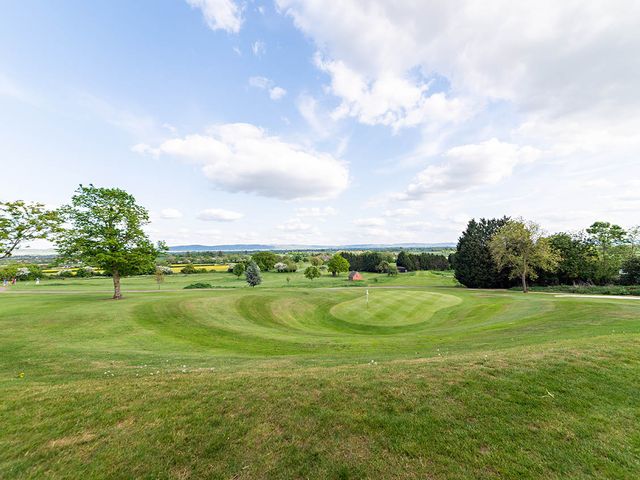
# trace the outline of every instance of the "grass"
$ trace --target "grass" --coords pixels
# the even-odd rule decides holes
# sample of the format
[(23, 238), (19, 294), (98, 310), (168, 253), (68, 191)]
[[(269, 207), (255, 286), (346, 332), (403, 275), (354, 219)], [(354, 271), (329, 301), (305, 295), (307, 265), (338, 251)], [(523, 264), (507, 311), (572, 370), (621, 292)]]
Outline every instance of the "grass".
[[(363, 288), (348, 288), (344, 278), (324, 277), (311, 283), (296, 273), (286, 288), (285, 274), (265, 274), (265, 284), (253, 289), (225, 274), (170, 276), (159, 292), (152, 277), (127, 279), (124, 301), (108, 301), (109, 279), (70, 279), (61, 285), (20, 286), (0, 295), (0, 478), (435, 478), (638, 478), (640, 471), (640, 393), (636, 385), (640, 372), (640, 302), (632, 300), (571, 298), (503, 291), (474, 291), (455, 287), (450, 276), (431, 272), (393, 278), (369, 275), (369, 306)], [(222, 290), (176, 290), (194, 281), (215, 282)]]

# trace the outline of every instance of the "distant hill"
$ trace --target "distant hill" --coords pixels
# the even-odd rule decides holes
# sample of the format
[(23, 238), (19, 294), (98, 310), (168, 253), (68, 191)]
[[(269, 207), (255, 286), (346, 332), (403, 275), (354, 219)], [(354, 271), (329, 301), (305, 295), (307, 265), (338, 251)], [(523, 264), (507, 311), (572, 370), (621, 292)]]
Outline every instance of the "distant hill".
[(368, 250), (395, 249), (403, 248), (408, 249), (449, 248), (455, 248), (455, 243), (446, 242), (444, 243), (409, 243), (387, 244), (362, 244), (340, 245), (279, 245), (257, 244), (238, 244), (216, 245), (182, 245), (169, 247), (169, 252), (193, 252), (216, 251), (232, 252), (245, 251), (267, 251), (298, 250), (302, 251), (309, 250)]

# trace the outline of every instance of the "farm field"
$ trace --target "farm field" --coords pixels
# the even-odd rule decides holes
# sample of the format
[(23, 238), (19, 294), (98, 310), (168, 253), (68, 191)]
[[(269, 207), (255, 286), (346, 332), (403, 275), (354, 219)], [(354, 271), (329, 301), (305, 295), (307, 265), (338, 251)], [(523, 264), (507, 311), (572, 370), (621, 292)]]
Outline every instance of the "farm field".
[[(230, 274), (169, 275), (159, 291), (153, 276), (124, 279), (124, 301), (109, 301), (109, 278), (50, 280), (36, 287), (25, 282), (0, 294), (0, 478), (417, 478), (452, 479), (479, 478), (637, 478), (640, 473), (640, 302), (630, 299), (560, 298), (550, 295), (457, 288), (450, 274), (423, 272), (401, 276), (365, 275), (370, 297), (343, 277), (308, 280), (300, 274), (264, 274), (264, 284), (253, 289)], [(224, 288), (217, 290), (180, 290), (196, 280)]]

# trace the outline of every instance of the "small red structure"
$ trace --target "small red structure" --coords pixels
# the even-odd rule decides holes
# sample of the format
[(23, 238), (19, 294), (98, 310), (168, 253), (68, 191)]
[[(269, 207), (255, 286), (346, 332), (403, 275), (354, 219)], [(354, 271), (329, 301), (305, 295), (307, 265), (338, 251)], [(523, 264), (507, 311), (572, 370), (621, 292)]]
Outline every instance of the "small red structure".
[(355, 271), (351, 271), (349, 274), (349, 277), (348, 277), (350, 281), (358, 281), (363, 280), (363, 278), (361, 274), (359, 272)]

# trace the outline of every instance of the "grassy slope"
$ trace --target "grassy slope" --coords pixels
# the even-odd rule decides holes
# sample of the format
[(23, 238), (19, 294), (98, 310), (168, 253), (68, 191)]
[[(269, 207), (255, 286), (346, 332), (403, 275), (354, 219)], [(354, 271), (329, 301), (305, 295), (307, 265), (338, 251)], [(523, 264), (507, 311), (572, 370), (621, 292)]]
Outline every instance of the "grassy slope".
[(371, 289), (368, 310), (361, 289), (276, 288), (140, 293), (116, 303), (105, 299), (95, 284), (79, 295), (0, 295), (0, 478), (407, 478), (635, 478), (640, 472), (640, 396), (637, 386), (640, 370), (640, 301), (564, 298), (451, 288), (448, 278), (426, 273), (389, 281), (392, 288), (404, 283), (431, 285), (425, 289)]

